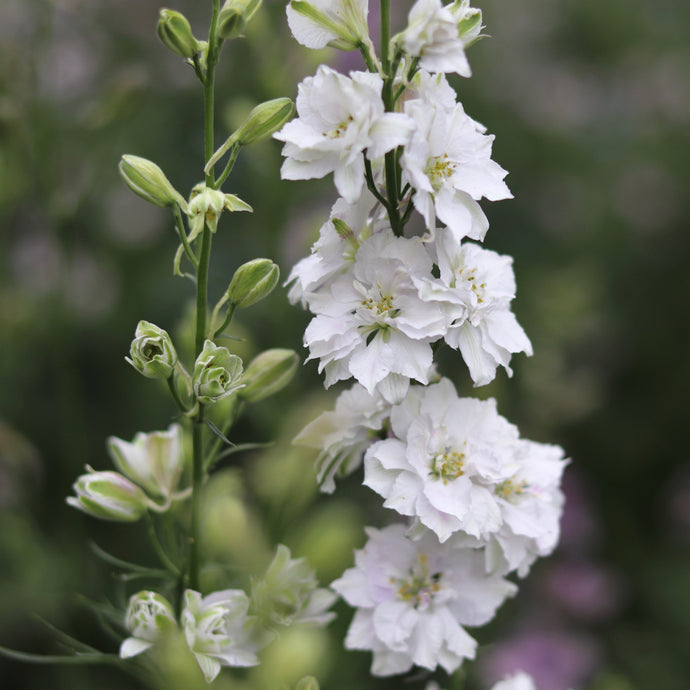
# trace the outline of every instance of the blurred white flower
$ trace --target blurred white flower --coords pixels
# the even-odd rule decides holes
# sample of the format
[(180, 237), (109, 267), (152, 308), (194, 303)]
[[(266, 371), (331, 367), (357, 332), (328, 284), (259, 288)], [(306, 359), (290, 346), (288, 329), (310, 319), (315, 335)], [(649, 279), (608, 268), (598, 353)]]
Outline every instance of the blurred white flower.
[(519, 672), (505, 678), (493, 686), (492, 686), (491, 690), (537, 690), (536, 686), (531, 676), (523, 672)]
[(355, 567), (348, 570), (331, 585), (357, 611), (347, 634), (345, 645), (348, 649), (372, 650), (373, 654), (372, 675), (383, 676), (406, 672), (414, 664), (434, 671), (439, 664), (450, 674), (467, 658), (474, 658), (477, 642), (461, 627), (482, 625), (490, 620), (501, 603), (516, 591), (516, 586), (498, 576), (485, 574), (482, 554), (474, 550), (441, 546), (435, 536), (427, 531), (420, 539), (413, 541), (405, 536), (405, 525), (393, 525), (381, 530), (367, 529), (369, 539), (363, 550), (355, 553)]
[(373, 162), (387, 152), (406, 142), (414, 125), (405, 114), (397, 113), (385, 113), (381, 95), (383, 83), (381, 75), (364, 72), (352, 72), (349, 78), (321, 64), (315, 76), (307, 78), (299, 85), (296, 106), (299, 117), (286, 124), (274, 137), (284, 142), (283, 153), (286, 158), (281, 169), (282, 178), (296, 180), (323, 177), (333, 171), (335, 185), (340, 195), (350, 203), (357, 202), (365, 186), (364, 155)]
[(259, 645), (252, 634), (252, 624), (247, 615), (249, 600), (245, 591), (229, 589), (215, 592), (203, 598), (200, 593), (193, 590), (185, 590), (185, 606), (181, 619), (187, 643), (208, 682), (214, 681), (222, 666), (245, 667), (258, 664), (256, 653)]

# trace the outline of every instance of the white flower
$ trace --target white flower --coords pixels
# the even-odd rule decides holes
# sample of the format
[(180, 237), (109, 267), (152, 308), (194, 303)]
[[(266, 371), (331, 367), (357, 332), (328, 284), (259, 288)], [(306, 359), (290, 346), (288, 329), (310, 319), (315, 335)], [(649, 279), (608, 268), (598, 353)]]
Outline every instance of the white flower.
[(562, 474), (567, 462), (564, 458), (563, 449), (558, 446), (524, 440), (520, 440), (515, 449), (515, 474), (494, 486), (494, 492), (497, 497), (502, 523), (500, 529), (490, 536), (486, 549), (487, 571), (507, 573), (516, 570), (520, 577), (525, 577), (536, 558), (549, 555), (557, 545), (560, 533), (560, 521), (564, 500), (560, 486)]
[(291, 0), (288, 4), (286, 10), (288, 24), (295, 39), (301, 44), (309, 48), (316, 49), (324, 48), (328, 45), (346, 50), (357, 49), (361, 44), (370, 43), (367, 20), (368, 10), (368, 0)]
[(320, 228), (319, 237), (312, 248), (312, 253), (294, 266), (285, 284), (292, 285), (287, 296), (294, 305), (299, 301), (304, 306), (308, 305), (311, 294), (319, 291), (336, 275), (351, 268), (357, 251), (362, 241), (384, 226), (381, 213), (370, 218), (370, 214), (376, 202), (373, 195), (365, 189), (360, 198), (353, 204), (348, 203), (345, 199), (339, 198), (331, 209), (329, 220)]
[(131, 635), (121, 643), (119, 654), (122, 659), (130, 658), (143, 652), (150, 648), (165, 631), (177, 626), (174, 613), (171, 605), (162, 595), (151, 591), (141, 591), (130, 598), (124, 624)]
[(428, 532), (415, 542), (406, 538), (404, 525), (393, 525), (381, 530), (367, 529), (369, 539), (363, 550), (355, 553), (355, 567), (348, 570), (331, 585), (357, 611), (348, 632), (345, 643), (346, 648), (373, 651), (372, 675), (383, 676), (406, 672), (414, 664), (433, 671), (439, 664), (450, 674), (467, 658), (474, 658), (477, 642), (461, 627), (482, 625), (492, 618), (498, 606), (517, 589), (499, 576), (489, 576), (484, 572), (482, 554), (474, 550), (441, 546), (435, 536)]
[(153, 496), (161, 496), (169, 499), (176, 489), (185, 463), (182, 441), (182, 426), (173, 423), (167, 430), (147, 433), (137, 433), (131, 443), (113, 436), (109, 437), (106, 442), (107, 448), (117, 468)]
[(350, 389), (342, 392), (337, 399), (334, 410), (324, 412), (301, 431), (295, 439), (294, 443), (321, 450), (316, 461), (317, 479), (323, 492), (332, 493), (335, 488), (335, 477), (344, 477), (355, 471), (361, 464), (364, 453), (375, 439), (390, 413), (390, 406), (380, 395), (368, 393), (361, 384), (354, 384)]
[(438, 230), (435, 236), (436, 261), (440, 272), (440, 279), (426, 282), (419, 292), (424, 298), (444, 303), (454, 319), (445, 336), (446, 342), (455, 349), (459, 349), (469, 369), (475, 385), (485, 385), (494, 379), (497, 367), (502, 365), (509, 375), (513, 375), (509, 365), (512, 353), (523, 352), (532, 356), (531, 343), (509, 307), (516, 290), (511, 256), (503, 256), (472, 243), (460, 244), (452, 233), (445, 230)]
[[(396, 37), (407, 54), (420, 59), (420, 66), (431, 72), (442, 72), (455, 73), (467, 77), (471, 76), (471, 70), (465, 54), (465, 46), (477, 36), (481, 25), (481, 11), (470, 7), (467, 0), (455, 2), (449, 5), (443, 5), (441, 0), (418, 0), (410, 10), (408, 27)], [(472, 17), (472, 31), (462, 31)]]
[(421, 301), (413, 277), (431, 275), (431, 261), (418, 238), (398, 238), (389, 230), (379, 232), (363, 242), (358, 250), (352, 271), (332, 282), (329, 290), (312, 297), (310, 305), (316, 315), (307, 328), (304, 340), (310, 351), (310, 359), (320, 358), (319, 371), (326, 371), (326, 387), (337, 381), (353, 376), (371, 393), (392, 374), (427, 383), (432, 362), (431, 342), (444, 335), (448, 321), (440, 305)]
[(452, 109), (418, 99), (405, 102), (404, 111), (415, 121), (416, 127), (400, 159), (405, 178), (416, 191), (412, 197), (415, 207), (424, 218), (427, 229), (434, 230), (437, 217), (451, 229), (458, 240), (466, 236), (482, 241), (488, 227), (488, 222), (477, 202), (482, 196), (492, 201), (512, 197), (503, 180), (507, 172), (491, 159), (491, 149), (494, 136), (483, 134), (483, 127), (466, 115), (460, 103)]
[(185, 606), (181, 619), (187, 643), (195, 657), (207, 681), (211, 682), (219, 673), (221, 666), (243, 667), (256, 665), (259, 661), (256, 655), (257, 643), (251, 638), (251, 624), (247, 616), (249, 601), (245, 591), (230, 589), (216, 592), (203, 598), (200, 593), (193, 590), (185, 590)]
[(524, 672), (519, 672), (505, 678), (493, 686), (492, 686), (491, 690), (537, 690), (536, 686), (532, 678)]
[(514, 469), (514, 446), (518, 439), (518, 430), (497, 413), (494, 399), (484, 401), (458, 397), (452, 384), (447, 378), (425, 388), (414, 387), (404, 403), (392, 410), (390, 423), (395, 437), (374, 443), (365, 454), (365, 484), (385, 498), (384, 506), (417, 519), (443, 542), (459, 531), (481, 539), (499, 529), (502, 523), (501, 512), (493, 486), (513, 475)]
[(293, 180), (319, 178), (333, 172), (335, 185), (340, 195), (353, 204), (361, 195), (365, 184), (365, 171), (363, 154), (372, 161), (407, 141), (413, 125), (404, 114), (385, 112), (381, 94), (383, 83), (381, 75), (363, 72), (352, 72), (350, 79), (322, 64), (314, 77), (308, 77), (299, 85), (296, 106), (299, 117), (285, 125), (274, 137), (285, 142), (283, 153), (286, 158), (281, 169), (282, 178)]

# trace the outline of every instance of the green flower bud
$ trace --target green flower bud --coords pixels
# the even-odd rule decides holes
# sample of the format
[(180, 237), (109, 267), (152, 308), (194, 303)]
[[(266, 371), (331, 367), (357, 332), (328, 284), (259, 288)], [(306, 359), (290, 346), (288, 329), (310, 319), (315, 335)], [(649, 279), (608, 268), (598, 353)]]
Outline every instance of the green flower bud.
[(107, 439), (106, 445), (116, 467), (145, 490), (152, 496), (162, 496), (168, 499), (176, 489), (184, 466), (184, 457), (182, 429), (178, 424), (172, 424), (168, 430), (136, 434), (131, 443), (119, 438), (112, 436)]
[(147, 201), (159, 207), (164, 207), (177, 204), (186, 211), (186, 203), (181, 195), (176, 191), (159, 166), (147, 159), (127, 154), (122, 156), (119, 166), (120, 175), (129, 188), (135, 193)]
[(275, 287), (279, 279), (279, 267), (269, 259), (258, 258), (241, 265), (234, 274), (226, 294), (230, 302), (236, 306), (242, 308), (248, 307), (267, 296)]
[(243, 34), (248, 24), (252, 19), (262, 4), (262, 0), (227, 0), (224, 5), (219, 14), (218, 21), (218, 35), (225, 40), (233, 39)]
[(138, 325), (130, 349), (131, 358), (125, 357), (126, 361), (146, 377), (157, 379), (167, 379), (172, 375), (177, 363), (177, 354), (168, 333), (154, 324), (141, 320)]
[(255, 402), (263, 399), (277, 392), (286, 386), (292, 379), (297, 369), (299, 358), (294, 350), (276, 348), (264, 351), (251, 361), (240, 380), (245, 386), (238, 394), (242, 398), (250, 402)]
[(257, 105), (238, 129), (231, 135), (234, 142), (244, 146), (269, 138), (273, 133), (277, 131), (292, 117), (294, 110), (294, 105), (291, 99), (284, 97), (271, 100)]
[(200, 403), (211, 403), (230, 395), (241, 387), (240, 378), (242, 374), (242, 360), (229, 352), (227, 348), (216, 346), (211, 340), (206, 340), (204, 346), (195, 363), (193, 375), (193, 387), (196, 396)]
[(200, 44), (194, 37), (188, 20), (178, 11), (167, 9), (161, 9), (159, 19), (157, 26), (157, 32), (160, 39), (165, 46), (181, 57), (189, 59), (194, 57), (200, 51)]
[(137, 521), (146, 513), (148, 506), (148, 499), (140, 488), (119, 473), (110, 471), (96, 472), (87, 466), (88, 474), (79, 476), (73, 487), (77, 496), (66, 498), (68, 504), (98, 518), (115, 521), (130, 522)]

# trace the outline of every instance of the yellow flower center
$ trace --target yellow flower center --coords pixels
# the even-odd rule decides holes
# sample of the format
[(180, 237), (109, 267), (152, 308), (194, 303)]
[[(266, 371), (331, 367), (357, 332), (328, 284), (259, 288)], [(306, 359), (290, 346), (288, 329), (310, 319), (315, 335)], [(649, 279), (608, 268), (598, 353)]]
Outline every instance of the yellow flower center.
[(409, 569), (409, 576), (407, 579), (397, 578), (390, 578), (390, 582), (398, 586), (397, 593), (399, 599), (413, 604), (414, 608), (418, 608), (421, 605), (428, 605), (433, 599), (435, 594), (440, 591), (440, 584), (443, 573), (429, 573), (428, 557), (424, 554), (420, 554), (417, 564)]
[(465, 459), (466, 457), (465, 453), (456, 451), (445, 451), (447, 452), (437, 454), (432, 460), (429, 474), (436, 479), (442, 480), (444, 484), (456, 479), (464, 474)]
[(450, 161), (447, 154), (430, 158), (424, 171), (429, 179), (434, 190), (438, 192), (444, 183), (454, 172), (456, 168), (456, 164)]

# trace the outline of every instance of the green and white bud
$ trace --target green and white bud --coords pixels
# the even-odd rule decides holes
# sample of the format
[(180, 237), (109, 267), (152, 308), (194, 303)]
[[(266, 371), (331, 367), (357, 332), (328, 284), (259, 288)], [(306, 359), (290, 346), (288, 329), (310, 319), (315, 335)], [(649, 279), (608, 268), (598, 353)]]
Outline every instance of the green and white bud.
[(232, 354), (224, 347), (217, 346), (210, 340), (206, 340), (204, 346), (195, 363), (193, 375), (193, 388), (198, 401), (205, 404), (214, 402), (230, 395), (236, 391), (243, 385), (240, 381), (242, 373), (242, 360), (237, 356)]
[(168, 379), (172, 374), (178, 361), (177, 354), (170, 337), (166, 331), (149, 322), (142, 320), (138, 325), (135, 333), (135, 337), (130, 346), (130, 357), (124, 357), (135, 369), (148, 378), (159, 379)]
[(194, 37), (189, 23), (184, 15), (177, 11), (164, 8), (160, 10), (159, 20), (157, 26), (157, 32), (160, 39), (165, 46), (182, 58), (191, 59), (200, 51), (202, 47), (199, 41)]
[(292, 379), (297, 369), (299, 358), (295, 351), (288, 349), (275, 348), (263, 352), (252, 360), (244, 372), (240, 381), (246, 386), (237, 393), (241, 398), (250, 402), (255, 402), (263, 399), (283, 389)]
[(249, 145), (268, 138), (282, 127), (292, 116), (294, 112), (294, 104), (290, 98), (282, 97), (262, 103), (253, 108), (249, 115), (230, 138), (232, 142), (244, 146)]
[(252, 207), (235, 195), (225, 193), (208, 187), (202, 182), (194, 186), (190, 195), (188, 210), (191, 231), (188, 240), (193, 242), (202, 232), (206, 223), (212, 232), (216, 232), (220, 216), (223, 210), (227, 210), (231, 212), (240, 211), (252, 212)]
[(149, 504), (149, 500), (140, 488), (119, 473), (110, 471), (96, 472), (87, 466), (88, 473), (80, 476), (73, 486), (76, 497), (69, 496), (66, 500), (68, 504), (100, 519), (124, 522), (133, 522), (139, 520), (147, 511)]
[(142, 198), (159, 207), (166, 207), (176, 204), (186, 211), (187, 206), (185, 200), (174, 188), (159, 166), (147, 159), (125, 153), (121, 158), (119, 165), (119, 171), (123, 180), (131, 190)]
[(148, 649), (165, 633), (177, 627), (174, 611), (170, 603), (161, 595), (155, 592), (143, 590), (137, 593), (130, 598), (125, 618), (125, 625), (131, 635), (122, 642), (119, 653), (120, 658), (125, 659), (140, 654)]
[(269, 295), (275, 287), (279, 279), (279, 267), (269, 259), (257, 258), (242, 265), (236, 270), (226, 293), (228, 300), (238, 308), (247, 308)]
[(167, 431), (157, 431), (149, 433), (137, 433), (131, 443), (113, 436), (109, 437), (106, 442), (108, 451), (117, 469), (139, 485), (151, 496), (169, 498), (177, 488), (185, 464), (182, 428), (179, 424), (172, 424)]
[(293, 35), (297, 41), (308, 48), (319, 49), (328, 46), (347, 51), (359, 49), (362, 45), (371, 45), (366, 15), (363, 4), (358, 0), (339, 0), (330, 7), (321, 2), (313, 4), (307, 0), (291, 0), (287, 7), (287, 20)]
[(468, 46), (479, 38), (483, 27), (482, 22), (482, 10), (470, 6), (470, 0), (457, 0), (449, 7), (457, 21), (458, 35), (464, 44)]
[(225, 40), (229, 40), (241, 36), (244, 32), (247, 26), (261, 6), (263, 0), (227, 0), (220, 11), (218, 18), (218, 35)]

